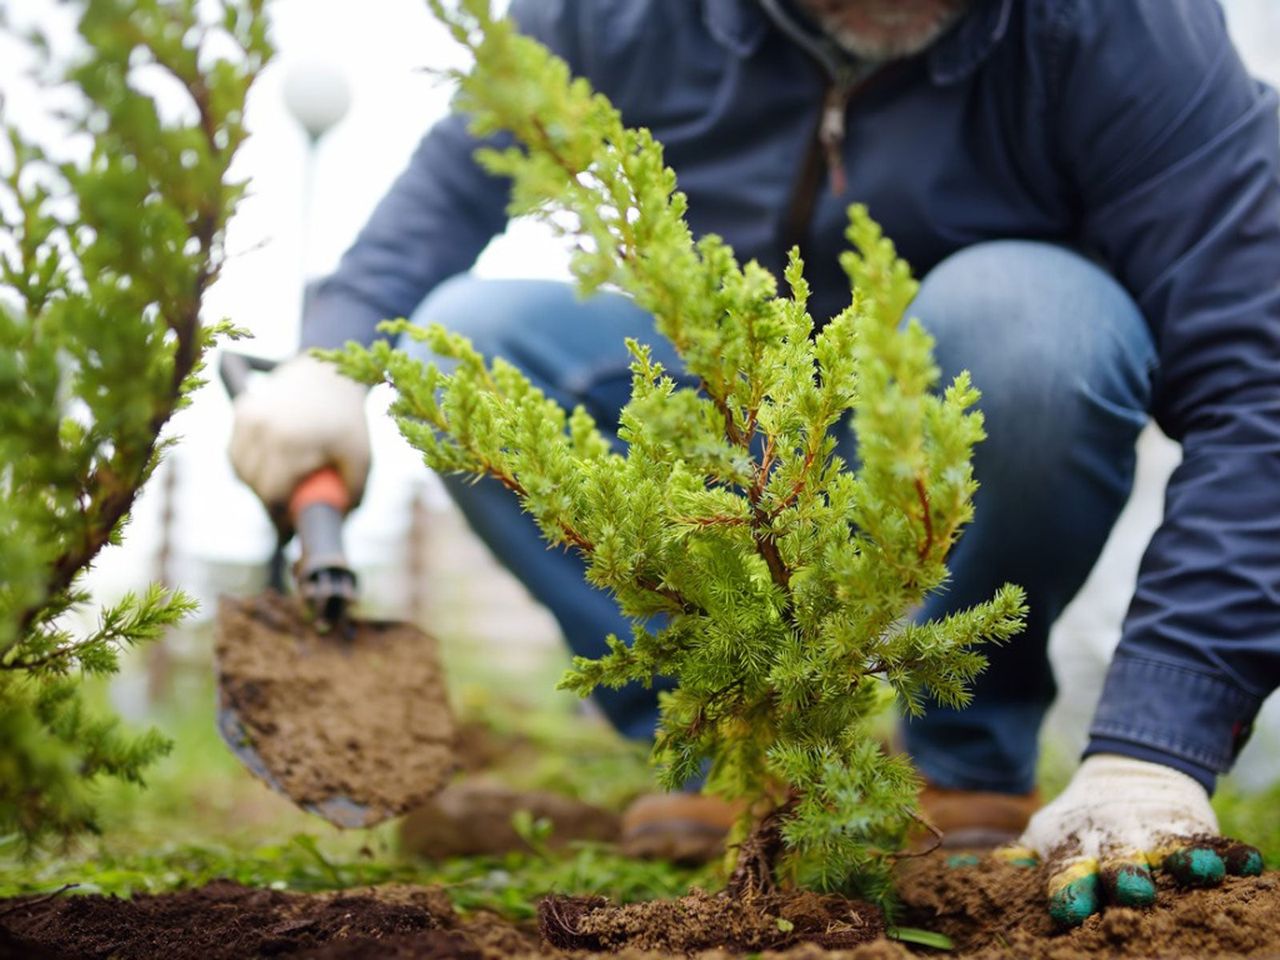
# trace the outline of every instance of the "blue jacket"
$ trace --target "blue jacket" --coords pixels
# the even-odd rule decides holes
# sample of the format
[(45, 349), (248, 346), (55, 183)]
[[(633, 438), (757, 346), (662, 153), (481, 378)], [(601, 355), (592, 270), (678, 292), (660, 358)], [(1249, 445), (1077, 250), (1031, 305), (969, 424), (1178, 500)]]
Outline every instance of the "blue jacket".
[[(1091, 751), (1108, 750), (1168, 763), (1210, 784), (1233, 760), (1264, 697), (1280, 684), (1280, 135), (1275, 94), (1248, 76), (1228, 37), (1215, 0), (983, 0), (929, 52), (864, 83), (829, 50), (797, 39), (764, 10), (786, 0), (513, 0), (517, 20), (614, 101), (629, 124), (648, 126), (663, 143), (688, 199), (692, 230), (721, 234), (739, 253), (779, 272), (788, 246), (800, 242), (809, 266), (815, 316), (831, 316), (847, 303), (847, 283), (837, 263), (850, 198), (863, 199), (919, 275), (961, 247), (996, 238), (1034, 238), (1068, 243), (1100, 258), (1131, 293), (1149, 321), (1161, 360), (1153, 413), (1164, 431), (1182, 443), (1185, 457), (1168, 486), (1166, 517), (1146, 555), (1122, 638), (1092, 729)], [(436, 125), (315, 301), (303, 326), (306, 347), (372, 339), (377, 320), (409, 314), (437, 283), (470, 267), (485, 244), (505, 226), (506, 187), (478, 170), (463, 120), (453, 116)], [(824, 188), (832, 150), (849, 185), (842, 198)]]

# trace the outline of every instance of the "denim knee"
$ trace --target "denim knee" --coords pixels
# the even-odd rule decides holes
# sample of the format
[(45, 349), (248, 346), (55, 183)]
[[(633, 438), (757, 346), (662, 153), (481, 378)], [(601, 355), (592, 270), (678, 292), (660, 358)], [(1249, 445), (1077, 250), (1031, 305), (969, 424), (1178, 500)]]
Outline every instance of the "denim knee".
[(918, 317), (936, 339), (936, 356), (946, 381), (967, 368), (983, 396), (979, 404), (988, 421), (989, 447), (1004, 446), (1024, 450), (1026, 441), (1045, 442), (1047, 427), (1067, 436), (1086, 420), (1101, 418), (1134, 432), (1146, 422), (1156, 355), (1149, 327), (1134, 300), (1110, 274), (1086, 258), (1061, 246), (1031, 241), (994, 241), (968, 247), (940, 263), (924, 280), (909, 313)]
[[(411, 318), (414, 324), (421, 327), (438, 324), (469, 339), (478, 351), (487, 356), (501, 353), (511, 331), (518, 328), (526, 318), (522, 314), (536, 308), (529, 302), (537, 298), (496, 295), (506, 283), (480, 279), (470, 274), (461, 274), (443, 282), (424, 300)], [(405, 348), (411, 353), (417, 353), (415, 348), (406, 337)], [(524, 309), (519, 308), (523, 299)]]
[(922, 614), (928, 618), (942, 617), (987, 599), (1003, 582), (1016, 582), (1026, 589), (1030, 610), (1025, 631), (1010, 645), (987, 650), (989, 668), (974, 682), (972, 706), (963, 712), (937, 707), (906, 728), (907, 746), (927, 776), (940, 786), (1019, 792), (1029, 789), (1034, 774), (1037, 730), (1055, 689), (1045, 650), (1050, 626), (1087, 576), (1131, 490), (1135, 440), (1147, 417), (1155, 353), (1146, 323), (1132, 298), (1104, 270), (1070, 250), (1042, 243), (1008, 241), (979, 244), (948, 258), (926, 277), (911, 311), (936, 338), (936, 358), (947, 380), (967, 368), (980, 392), (988, 437), (975, 450), (975, 516), (950, 557), (952, 577), (947, 590), (929, 597)]

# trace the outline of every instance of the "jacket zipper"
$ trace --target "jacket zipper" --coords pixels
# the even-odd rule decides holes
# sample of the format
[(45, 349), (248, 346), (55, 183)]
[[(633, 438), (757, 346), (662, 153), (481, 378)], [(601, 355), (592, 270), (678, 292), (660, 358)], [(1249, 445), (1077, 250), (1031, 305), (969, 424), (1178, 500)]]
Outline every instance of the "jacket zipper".
[(825, 93), (819, 121), (805, 157), (801, 175), (790, 201), (783, 227), (784, 251), (800, 244), (806, 239), (822, 184), (824, 170), (829, 175), (833, 196), (843, 196), (848, 186), (843, 153), (846, 136), (846, 116), (853, 97), (891, 70), (891, 66), (851, 61), (830, 42), (814, 36), (792, 17), (781, 0), (759, 0), (761, 6), (777, 27), (818, 64), (831, 81)]
[(815, 61), (831, 81), (825, 93), (819, 120), (805, 157), (800, 178), (789, 203), (783, 231), (784, 250), (789, 250), (805, 239), (822, 183), (824, 167), (830, 176), (833, 193), (838, 196), (846, 191), (847, 181), (843, 160), (847, 108), (853, 93), (875, 70), (852, 63), (830, 42), (814, 36), (796, 21), (780, 0), (758, 0), (766, 14), (782, 32)]
[(801, 176), (793, 193), (784, 223), (784, 250), (789, 250), (806, 239), (821, 188), (824, 173), (829, 175), (833, 196), (841, 196), (847, 191), (847, 178), (844, 164), (843, 151), (846, 134), (846, 114), (852, 97), (865, 81), (855, 82), (843, 71), (826, 90), (819, 122), (806, 153)]
[(821, 115), (804, 161), (803, 172), (790, 201), (784, 227), (785, 251), (801, 243), (806, 237), (821, 189), (824, 172), (830, 176), (832, 196), (842, 197), (848, 188), (844, 159), (844, 147), (847, 135), (846, 120), (849, 107), (854, 98), (896, 72), (900, 65), (895, 63), (862, 72), (845, 69), (833, 74), (833, 81), (825, 93)]
[(831, 86), (826, 93), (818, 129), (817, 141), (823, 152), (833, 195), (842, 197), (847, 188), (847, 178), (844, 164), (843, 149), (846, 132), (846, 114), (853, 90), (851, 85), (836, 83)]

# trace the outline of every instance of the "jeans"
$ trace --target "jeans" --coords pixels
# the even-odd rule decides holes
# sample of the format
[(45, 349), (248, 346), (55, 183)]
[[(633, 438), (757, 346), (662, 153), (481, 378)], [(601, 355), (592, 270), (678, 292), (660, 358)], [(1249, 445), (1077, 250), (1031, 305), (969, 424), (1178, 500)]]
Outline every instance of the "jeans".
[[(1022, 793), (1033, 788), (1039, 728), (1056, 690), (1046, 651), (1049, 628), (1087, 577), (1131, 489), (1137, 436), (1146, 423), (1156, 356), (1149, 329), (1131, 297), (1101, 268), (1062, 247), (1026, 241), (998, 241), (972, 246), (943, 261), (925, 278), (911, 311), (933, 334), (944, 383), (964, 368), (972, 372), (989, 436), (975, 453), (975, 517), (950, 557), (951, 580), (925, 602), (922, 618), (939, 617), (987, 599), (1005, 581), (1024, 586), (1030, 609), (1025, 631), (1006, 646), (986, 649), (990, 664), (974, 685), (972, 705), (962, 711), (935, 706), (902, 728), (906, 748), (928, 781), (947, 788)], [(629, 397), (631, 375), (623, 338), (633, 336), (650, 345), (667, 370), (682, 369), (671, 347), (653, 332), (651, 318), (623, 296), (605, 293), (581, 301), (566, 284), (546, 281), (481, 280), (461, 276), (438, 287), (414, 317), (418, 323), (438, 322), (471, 338), (480, 351), (515, 362), (541, 390), (567, 407), (582, 403), (607, 435), (616, 430), (618, 413)], [(444, 481), (475, 532), (557, 619), (573, 652), (592, 658), (604, 653), (606, 635), (630, 636), (630, 626), (607, 596), (586, 584), (578, 557), (546, 547), (532, 522), (497, 482), (448, 477)], [(596, 699), (616, 728), (630, 738), (650, 738), (655, 727), (657, 686), (599, 691)], [(853, 437), (846, 432), (840, 439), (842, 457), (856, 461)]]

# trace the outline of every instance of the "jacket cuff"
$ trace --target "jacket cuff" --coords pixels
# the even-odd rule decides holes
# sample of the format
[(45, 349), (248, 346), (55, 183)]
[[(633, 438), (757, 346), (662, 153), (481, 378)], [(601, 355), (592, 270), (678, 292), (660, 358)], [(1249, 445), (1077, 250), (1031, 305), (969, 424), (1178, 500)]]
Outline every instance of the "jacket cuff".
[(1211, 797), (1216, 788), (1218, 776), (1216, 771), (1202, 765), (1190, 762), (1162, 750), (1153, 749), (1137, 743), (1100, 737), (1092, 737), (1081, 759), (1100, 754), (1117, 755), (1169, 767), (1194, 778)]
[(1115, 753), (1164, 764), (1193, 776), (1212, 793), (1218, 774), (1228, 771), (1252, 730), (1252, 723), (1263, 702), (1225, 679), (1194, 666), (1118, 653), (1110, 668), (1090, 732), (1091, 739), (1084, 755)]

